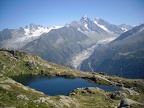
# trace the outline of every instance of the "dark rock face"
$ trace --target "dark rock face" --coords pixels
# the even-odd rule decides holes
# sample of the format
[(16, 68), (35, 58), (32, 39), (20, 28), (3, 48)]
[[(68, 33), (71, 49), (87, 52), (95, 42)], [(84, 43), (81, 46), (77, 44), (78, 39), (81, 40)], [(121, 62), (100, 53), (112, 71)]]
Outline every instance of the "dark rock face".
[(0, 41), (2, 41), (7, 40), (12, 38), (12, 35), (10, 30), (9, 29), (5, 29), (2, 31), (0, 31)]

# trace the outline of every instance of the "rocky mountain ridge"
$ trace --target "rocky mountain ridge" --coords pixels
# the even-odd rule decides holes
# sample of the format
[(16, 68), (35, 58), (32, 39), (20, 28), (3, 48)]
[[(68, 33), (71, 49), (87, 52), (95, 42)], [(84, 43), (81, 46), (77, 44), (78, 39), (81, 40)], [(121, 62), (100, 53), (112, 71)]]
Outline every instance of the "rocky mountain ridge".
[[(83, 16), (79, 21), (75, 21), (59, 29), (48, 31), (50, 32), (41, 35), (40, 39), (34, 40), (33, 42), (29, 42), (28, 44), (21, 48), (21, 49), (31, 53), (37, 54), (38, 55), (44, 59), (52, 62), (56, 63), (73, 68), (77, 68), (80, 66), (75, 66), (75, 60), (73, 63), (73, 59), (78, 55), (94, 46), (97, 42), (103, 40), (107, 39), (108, 40), (112, 38), (116, 38), (119, 34), (117, 34), (111, 31), (112, 32), (107, 31), (101, 27), (97, 25), (94, 21), (90, 19), (86, 16)], [(118, 31), (121, 32), (125, 32), (121, 30), (123, 29), (118, 28), (122, 31)], [(79, 36), (81, 36), (81, 38), (79, 41)], [(117, 27), (119, 26), (114, 25)]]
[[(0, 46), (0, 48), (5, 47), (11, 48), (14, 49), (19, 49), (23, 46), (18, 45), (22, 42), (25, 43), (27, 43), (39, 37), (41, 35), (50, 31), (54, 29), (58, 29), (64, 26), (58, 26), (50, 27), (45, 27), (41, 25), (37, 25), (32, 23), (28, 25), (27, 25), (24, 27), (20, 27), (16, 29), (5, 29), (2, 31), (0, 31), (0, 43), (4, 43)], [(89, 31), (89, 33), (94, 35), (94, 34), (98, 34), (100, 35), (108, 33), (106, 32), (111, 32), (112, 34), (110, 35), (114, 36), (118, 35), (132, 28), (132, 26), (124, 24), (119, 25), (115, 25), (111, 24), (108, 22), (102, 19), (98, 18), (96, 18), (92, 20), (88, 18), (89, 17), (85, 15), (78, 21), (74, 21), (69, 24), (64, 25), (67, 26), (65, 27), (72, 26), (80, 31), (84, 33), (85, 31)], [(92, 32), (96, 32), (93, 34)], [(27, 42), (27, 40), (31, 40), (29, 41)], [(100, 38), (98, 35), (97, 38), (99, 37)], [(116, 29), (115, 31), (113, 30)], [(94, 38), (96, 38), (95, 36)], [(118, 32), (115, 32), (116, 31)], [(16, 47), (17, 46), (19, 47)]]

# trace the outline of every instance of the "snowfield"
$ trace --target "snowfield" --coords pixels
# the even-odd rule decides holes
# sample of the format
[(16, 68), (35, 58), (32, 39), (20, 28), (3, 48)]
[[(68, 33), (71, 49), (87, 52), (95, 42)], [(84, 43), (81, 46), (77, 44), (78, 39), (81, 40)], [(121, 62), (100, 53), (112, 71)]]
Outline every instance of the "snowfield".
[(38, 29), (34, 30), (31, 31), (30, 28), (26, 28), (24, 29), (25, 31), (25, 36), (19, 38), (14, 42), (22, 42), (27, 40), (35, 38), (34, 39), (37, 37), (38, 37), (44, 33), (46, 33), (50, 32), (50, 30), (54, 29), (58, 29), (64, 27), (62, 26), (55, 26), (50, 28), (44, 27), (38, 27)]
[(103, 25), (98, 24), (95, 20), (94, 23), (104, 30), (110, 33), (113, 33), (110, 31)]

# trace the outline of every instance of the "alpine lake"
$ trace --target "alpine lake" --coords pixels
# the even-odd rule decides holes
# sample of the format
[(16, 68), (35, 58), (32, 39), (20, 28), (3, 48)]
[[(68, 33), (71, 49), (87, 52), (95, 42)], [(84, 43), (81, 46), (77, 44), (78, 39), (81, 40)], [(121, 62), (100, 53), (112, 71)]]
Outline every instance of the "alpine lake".
[(113, 87), (111, 86), (99, 85), (93, 82), (80, 78), (72, 78), (56, 77), (52, 77), (36, 75), (20, 75), (22, 76), (17, 76), (13, 77), (14, 80), (26, 86), (30, 86), (29, 87), (41, 92), (42, 92), (47, 95), (53, 96), (58, 95), (67, 95), (72, 91), (77, 88), (93, 87), (97, 87), (106, 91), (117, 91), (121, 89), (119, 88)]

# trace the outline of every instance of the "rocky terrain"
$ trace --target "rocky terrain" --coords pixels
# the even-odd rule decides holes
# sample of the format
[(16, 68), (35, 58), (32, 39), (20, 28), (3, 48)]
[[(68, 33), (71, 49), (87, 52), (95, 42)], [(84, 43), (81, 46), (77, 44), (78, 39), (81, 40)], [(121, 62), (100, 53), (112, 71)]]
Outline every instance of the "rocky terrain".
[[(109, 76), (103, 72), (99, 73), (82, 72), (82, 71), (75, 70), (68, 68), (52, 63), (44, 61), (44, 60), (37, 56), (27, 53), (15, 50), (1, 49), (0, 52), (0, 108), (8, 108), (6, 107), (15, 108), (37, 108), (35, 107), (42, 108), (87, 108), (91, 107), (92, 108), (123, 108), (121, 107), (143, 108), (144, 106), (144, 80), (142, 79), (130, 79), (122, 78), (114, 76)], [(56, 95), (58, 96), (49, 96), (30, 88), (23, 85), (17, 82), (12, 79), (13, 76), (18, 76), (21, 75), (37, 75), (56, 76), (72, 78), (83, 78), (94, 82), (98, 84), (100, 84), (119, 87), (122, 90), (113, 92), (108, 92), (98, 88), (94, 88), (90, 87), (86, 88), (78, 88), (70, 92), (68, 96)]]

